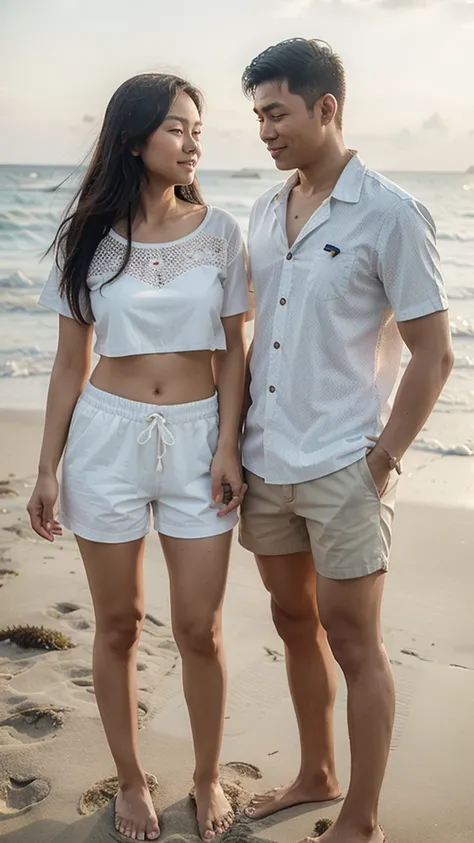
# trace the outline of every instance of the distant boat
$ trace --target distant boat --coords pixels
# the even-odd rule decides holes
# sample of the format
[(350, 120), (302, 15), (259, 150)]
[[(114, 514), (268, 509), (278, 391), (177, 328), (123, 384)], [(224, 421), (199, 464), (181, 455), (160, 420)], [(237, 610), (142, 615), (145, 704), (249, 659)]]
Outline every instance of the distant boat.
[(467, 169), (467, 174), (474, 175), (474, 165), (473, 165)]
[(245, 168), (241, 170), (233, 173), (231, 178), (255, 179), (261, 179), (261, 174), (257, 170), (253, 170)]

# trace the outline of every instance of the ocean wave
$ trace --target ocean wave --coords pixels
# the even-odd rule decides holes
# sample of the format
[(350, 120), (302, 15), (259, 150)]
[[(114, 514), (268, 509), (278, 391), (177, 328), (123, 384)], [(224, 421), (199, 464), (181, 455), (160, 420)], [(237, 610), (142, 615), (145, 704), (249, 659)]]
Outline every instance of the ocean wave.
[(468, 320), (458, 317), (450, 320), (451, 333), (453, 337), (459, 337), (474, 338), (474, 320)]
[(426, 439), (422, 437), (418, 437), (415, 441), (412, 447), (445, 456), (461, 456), (474, 457), (474, 441), (470, 440), (466, 444), (461, 443), (449, 445), (445, 445), (438, 440), (434, 439)]
[(19, 355), (12, 358), (0, 359), (0, 378), (9, 378), (28, 377), (48, 374), (51, 372), (55, 354), (54, 352), (46, 353), (42, 352), (35, 347), (28, 349), (24, 349), (25, 353), (23, 355)]
[(455, 231), (439, 231), (436, 238), (440, 241), (460, 242), (465, 243), (470, 242), (474, 242), (474, 238), (472, 234), (462, 233)]
[[(15, 290), (30, 288), (36, 286), (34, 281), (31, 279), (20, 270), (18, 270), (6, 277), (0, 279), (0, 289), (17, 289)], [(1, 293), (0, 295), (0, 306), (1, 304)]]
[[(466, 300), (474, 298), (474, 287), (452, 287), (447, 290), (449, 300)], [(472, 268), (474, 272), (474, 265)]]
[(5, 313), (21, 313), (44, 312), (43, 308), (38, 303), (38, 296), (33, 294), (28, 294), (16, 295), (13, 293), (5, 292), (7, 293), (0, 293), (0, 314)]
[(474, 359), (467, 356), (456, 356), (454, 367), (456, 369), (469, 369), (474, 368)]

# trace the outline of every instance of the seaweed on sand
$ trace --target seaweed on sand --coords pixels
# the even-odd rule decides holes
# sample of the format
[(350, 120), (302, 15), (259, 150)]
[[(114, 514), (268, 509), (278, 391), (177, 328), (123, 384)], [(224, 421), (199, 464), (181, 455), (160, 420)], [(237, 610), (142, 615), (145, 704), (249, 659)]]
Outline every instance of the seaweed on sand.
[(71, 640), (61, 632), (32, 625), (19, 625), (0, 629), (0, 641), (9, 641), (16, 644), (21, 647), (48, 650), (65, 650), (75, 646)]

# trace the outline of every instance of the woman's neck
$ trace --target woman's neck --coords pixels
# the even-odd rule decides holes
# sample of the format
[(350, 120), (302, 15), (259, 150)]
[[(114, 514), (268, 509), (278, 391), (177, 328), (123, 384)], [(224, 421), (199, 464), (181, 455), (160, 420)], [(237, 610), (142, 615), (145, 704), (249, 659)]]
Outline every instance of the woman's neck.
[(137, 216), (142, 221), (148, 226), (152, 227), (161, 225), (172, 217), (176, 215), (179, 205), (179, 201), (175, 194), (175, 190), (174, 186), (165, 185), (162, 183), (150, 181), (147, 185), (141, 197), (141, 206)]

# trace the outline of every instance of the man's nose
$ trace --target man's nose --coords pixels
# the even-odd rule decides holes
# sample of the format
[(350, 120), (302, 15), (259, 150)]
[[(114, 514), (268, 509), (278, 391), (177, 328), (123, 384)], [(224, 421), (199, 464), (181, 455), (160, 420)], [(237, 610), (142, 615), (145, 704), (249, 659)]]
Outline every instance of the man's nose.
[(278, 136), (278, 132), (275, 124), (270, 121), (264, 120), (260, 126), (260, 137), (262, 141), (266, 143), (277, 138)]

